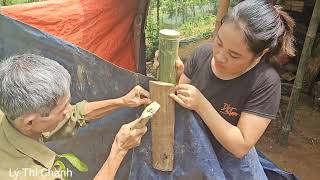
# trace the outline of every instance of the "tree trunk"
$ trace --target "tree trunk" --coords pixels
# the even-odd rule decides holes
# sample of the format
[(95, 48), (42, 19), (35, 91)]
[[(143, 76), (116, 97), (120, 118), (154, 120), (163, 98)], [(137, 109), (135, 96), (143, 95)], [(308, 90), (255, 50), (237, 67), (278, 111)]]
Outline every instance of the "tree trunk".
[(320, 37), (318, 37), (318, 38), (315, 42), (314, 47), (312, 51), (310, 60), (305, 76), (304, 81), (303, 88), (307, 93), (311, 92), (313, 85), (320, 70)]
[(215, 35), (218, 31), (222, 23), (221, 22), (223, 17), (227, 14), (230, 3), (230, 0), (219, 0), (218, 10), (216, 20), (214, 34)]
[(288, 136), (291, 129), (292, 124), (294, 116), (294, 112), (296, 109), (300, 94), (302, 86), (303, 80), (307, 67), (307, 63), (311, 56), (311, 51), (316, 35), (320, 20), (320, 0), (317, 0), (315, 5), (314, 8), (312, 17), (310, 21), (303, 48), (298, 68), (294, 84), (289, 103), (287, 108), (286, 115), (284, 121), (282, 125), (282, 129), (280, 137), (280, 144), (286, 146), (288, 143)]
[(159, 37), (160, 25), (160, 0), (157, 0), (157, 39)]

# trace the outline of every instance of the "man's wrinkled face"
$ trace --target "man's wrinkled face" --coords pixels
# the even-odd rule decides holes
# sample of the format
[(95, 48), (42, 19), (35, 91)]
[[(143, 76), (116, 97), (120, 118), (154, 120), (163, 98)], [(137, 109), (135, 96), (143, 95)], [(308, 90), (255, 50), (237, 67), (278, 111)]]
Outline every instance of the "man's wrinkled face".
[(50, 112), (48, 116), (44, 117), (39, 114), (39, 117), (32, 121), (32, 131), (40, 133), (49, 132), (54, 130), (60, 122), (64, 120), (69, 112), (71, 112), (72, 108), (72, 107), (70, 104), (70, 94), (69, 94), (65, 96), (59, 99), (59, 100), (56, 107)]

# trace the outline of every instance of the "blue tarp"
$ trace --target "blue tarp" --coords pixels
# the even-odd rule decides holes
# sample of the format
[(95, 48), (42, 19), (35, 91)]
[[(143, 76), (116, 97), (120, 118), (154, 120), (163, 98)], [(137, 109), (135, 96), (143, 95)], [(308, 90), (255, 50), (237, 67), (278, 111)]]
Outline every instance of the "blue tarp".
[[(280, 180), (296, 180), (297, 177), (282, 170), (260, 153), (253, 148), (243, 159), (237, 159), (223, 148), (214, 138), (206, 126), (195, 113), (176, 105), (176, 113), (174, 155), (174, 168), (172, 172), (162, 172), (152, 168), (151, 157), (151, 129), (149, 124), (149, 131), (143, 138), (141, 145), (128, 153), (117, 174), (117, 179), (129, 179), (133, 180), (154, 179), (215, 179), (219, 180), (228, 179), (265, 179)], [(91, 101), (120, 97), (130, 91), (134, 86), (138, 84), (147, 89), (150, 78), (115, 66), (80, 48), (22, 23), (0, 15), (0, 60), (16, 54), (29, 53), (37, 54), (57, 61), (68, 70), (72, 78), (72, 84), (71, 91), (73, 104), (84, 99)], [(73, 172), (72, 180), (92, 179), (106, 159), (114, 138), (121, 125), (137, 118), (142, 113), (142, 108), (123, 108), (100, 120), (94, 122), (83, 128), (72, 138), (46, 143), (49, 147), (59, 154), (72, 152), (89, 165), (89, 171), (85, 173), (79, 173), (70, 166), (69, 167)]]

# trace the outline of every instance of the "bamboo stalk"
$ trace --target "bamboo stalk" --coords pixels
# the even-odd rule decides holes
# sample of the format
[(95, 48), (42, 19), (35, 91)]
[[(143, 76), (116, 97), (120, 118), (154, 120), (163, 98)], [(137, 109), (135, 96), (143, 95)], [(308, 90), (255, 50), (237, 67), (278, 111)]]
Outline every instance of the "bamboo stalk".
[(174, 84), (157, 81), (150, 81), (149, 85), (150, 89), (150, 95), (152, 100), (158, 102), (161, 108), (159, 110), (153, 117), (151, 122), (152, 134), (152, 164), (155, 169), (163, 171), (172, 171), (174, 162), (174, 136), (175, 114), (175, 103), (173, 99), (169, 97), (169, 93), (174, 93), (174, 88), (175, 88)]
[(309, 25), (305, 40), (298, 68), (294, 84), (289, 103), (287, 108), (286, 115), (284, 121), (282, 125), (282, 129), (280, 137), (280, 144), (284, 146), (288, 145), (288, 139), (289, 133), (291, 130), (292, 125), (294, 116), (294, 111), (296, 110), (297, 104), (299, 100), (301, 90), (304, 76), (307, 66), (308, 59), (310, 59), (311, 54), (311, 50), (313, 46), (314, 40), (315, 39), (320, 20), (320, 0), (317, 0), (315, 5), (314, 8), (313, 12)]
[(222, 22), (221, 22), (224, 16), (227, 14), (230, 3), (230, 0), (219, 0), (218, 10), (216, 20), (214, 32), (214, 36), (218, 31), (219, 29), (222, 24)]
[(176, 76), (175, 63), (178, 57), (179, 37), (180, 33), (176, 31), (167, 29), (162, 29), (159, 34), (159, 44), (160, 64), (158, 78), (159, 82), (154, 81), (150, 81), (149, 85), (150, 89), (150, 96), (152, 100), (158, 102), (161, 107), (158, 112), (153, 118), (151, 123), (152, 131), (152, 163), (154, 168), (163, 171), (173, 171), (174, 152), (173, 148), (174, 142), (174, 135), (175, 113), (175, 105), (174, 100), (169, 97), (169, 93), (174, 93), (174, 85), (176, 82)]
[(159, 39), (159, 46), (160, 60), (160, 64), (158, 80), (174, 84), (176, 83), (176, 78), (175, 61), (177, 60), (178, 56), (179, 39), (180, 33), (174, 30), (164, 29), (160, 30)]

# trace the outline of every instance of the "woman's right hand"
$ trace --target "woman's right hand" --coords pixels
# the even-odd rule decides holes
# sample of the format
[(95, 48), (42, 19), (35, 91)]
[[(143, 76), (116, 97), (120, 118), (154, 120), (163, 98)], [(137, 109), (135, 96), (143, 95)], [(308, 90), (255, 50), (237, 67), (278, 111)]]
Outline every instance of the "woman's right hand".
[[(176, 72), (176, 76), (177, 82), (179, 81), (180, 77), (182, 74), (184, 70), (184, 65), (182, 61), (179, 56), (178, 57), (175, 64)], [(154, 69), (158, 69), (160, 67), (159, 56), (160, 54), (158, 49), (155, 53), (154, 61), (153, 63), (153, 67)]]

